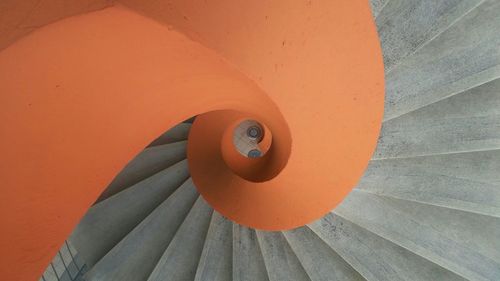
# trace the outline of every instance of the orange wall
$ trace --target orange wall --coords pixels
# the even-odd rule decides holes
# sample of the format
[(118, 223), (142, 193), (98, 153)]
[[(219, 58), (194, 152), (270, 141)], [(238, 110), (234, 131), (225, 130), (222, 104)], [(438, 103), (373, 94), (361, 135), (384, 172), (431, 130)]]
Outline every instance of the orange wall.
[[(40, 29), (0, 52), (0, 143), (2, 159), (0, 163), (0, 219), (2, 230), (0, 237), (0, 275), (7, 280), (33, 280), (38, 278), (58, 248), (84, 213), (117, 172), (154, 137), (177, 123), (194, 115), (221, 109), (229, 109), (265, 119), (267, 126), (287, 129), (274, 131), (272, 137), (290, 142), (290, 149), (285, 153), (286, 165), (277, 177), (262, 183), (240, 181), (243, 193), (229, 189), (235, 185), (225, 184), (214, 190), (209, 187), (233, 177), (222, 162), (218, 166), (222, 176), (214, 177), (206, 171), (208, 161), (194, 161), (193, 152), (203, 135), (190, 139), (190, 164), (195, 163), (193, 177), (204, 197), (220, 212), (244, 224), (265, 229), (291, 228), (319, 217), (332, 208), (350, 191), (360, 177), (375, 147), (383, 110), (383, 68), (380, 50), (367, 1), (237, 1), (221, 0), (205, 5), (206, 1), (170, 1), (159, 8), (153, 5), (163, 1), (141, 1), (125, 0), (126, 4), (169, 25), (161, 25), (122, 7), (116, 7), (60, 21)], [(195, 124), (193, 134), (209, 130), (217, 119), (211, 113), (203, 116), (213, 121)], [(220, 152), (206, 147), (194, 156)], [(174, 30), (180, 30), (203, 44), (195, 43)], [(234, 209), (234, 202), (241, 203), (242, 209)]]
[(101, 9), (111, 6), (114, 0), (22, 0), (2, 0), (0, 3), (0, 50), (5, 48), (21, 37), (49, 23), (74, 15)]
[(247, 78), (227, 65), (219, 56), (201, 45), (194, 43), (178, 33), (121, 7), (116, 7), (86, 15), (70, 18), (47, 26), (18, 41), (0, 53), (0, 156), (0, 224), (2, 228), (0, 236), (0, 274), (3, 280), (34, 280), (39, 277), (65, 238), (104, 188), (124, 165), (154, 138), (177, 123), (199, 113), (215, 109), (232, 108), (246, 110), (248, 104), (266, 106), (267, 97)]
[[(202, 165), (207, 162), (192, 160), (204, 151), (209, 155), (208, 149), (194, 152), (194, 138), (188, 150), (191, 173), (198, 188), (204, 196), (219, 212), (240, 223), (262, 229), (273, 230), (297, 227), (320, 217), (336, 206), (355, 185), (363, 172), (376, 144), (383, 110), (383, 68), (381, 52), (368, 1), (364, 0), (314, 1), (309, 0), (299, 1), (282, 0), (270, 1), (220, 0), (216, 1), (174, 0), (167, 3), (159, 1), (119, 0), (120, 2), (185, 33), (193, 39), (213, 48), (261, 87), (277, 105), (290, 132), (291, 149), (286, 166), (278, 176), (267, 182), (257, 184), (242, 180), (228, 172), (221, 161), (219, 170), (214, 171), (214, 164)], [(195, 123), (192, 135), (206, 130)], [(208, 117), (213, 123), (220, 122), (218, 117)], [(221, 173), (218, 177), (212, 176), (214, 172)], [(220, 136), (212, 136), (220, 142)]]

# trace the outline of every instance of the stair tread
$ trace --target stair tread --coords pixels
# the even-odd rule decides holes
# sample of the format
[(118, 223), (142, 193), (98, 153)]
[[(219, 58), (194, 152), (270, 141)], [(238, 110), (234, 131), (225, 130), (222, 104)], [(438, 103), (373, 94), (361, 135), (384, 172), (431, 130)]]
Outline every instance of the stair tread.
[(383, 124), (376, 151), (373, 159), (394, 158), (447, 153), (459, 151), (494, 149), (500, 148), (500, 78), (467, 91), (388, 121)]
[(405, 127), (397, 128), (387, 127), (383, 128), (374, 157), (376, 159), (408, 157), (459, 152), (490, 150), (500, 149), (500, 115), (489, 116), (435, 120), (426, 124), (412, 124)]
[(140, 181), (147, 178), (168, 167), (186, 158), (186, 153), (187, 141), (181, 141), (179, 142), (173, 143), (146, 148), (141, 152), (125, 166), (98, 198), (97, 202), (99, 202), (114, 195)]
[(369, 231), (334, 213), (330, 213), (321, 219), (308, 226), (367, 280), (379, 281), (394, 280), (466, 280), (458, 275), (439, 266), (406, 249), (399, 246)]
[[(500, 219), (431, 206), (419, 205), (413, 202), (399, 200), (399, 205), (396, 199), (385, 198), (365, 192), (354, 191), (335, 209), (335, 213), (390, 241), (399, 245), (427, 259), (469, 279), (478, 280), (492, 280), (500, 274), (500, 263), (494, 260), (492, 256), (498, 256), (498, 250), (489, 249), (485, 246), (489, 244), (494, 247), (495, 235), (500, 233)], [(490, 234), (478, 236), (474, 229), (474, 225), (486, 230), (486, 226), (480, 227), (485, 222), (489, 223), (488, 228), (493, 236), (491, 240)], [(500, 244), (495, 247), (500, 249)], [(473, 228), (467, 229), (467, 225)]]
[(309, 281), (310, 279), (298, 259), (281, 232), (277, 231), (268, 232), (266, 231), (256, 231), (257, 237), (264, 260), (270, 281), (292, 280), (301, 281)]
[(129, 281), (146, 280), (172, 239), (199, 195), (196, 190), (191, 179), (189, 179), (161, 204), (110, 251), (85, 275), (86, 280), (114, 280)]
[(447, 98), (425, 106), (394, 119), (384, 122), (384, 126), (399, 127), (428, 122), (436, 120), (470, 117), (478, 117), (491, 116), (500, 114), (500, 78), (485, 83), (462, 92)]
[(500, 11), (500, 3), (495, 0), (487, 0), (477, 7), (452, 26), (415, 53), (400, 63), (396, 69), (386, 75), (386, 95), (384, 120), (387, 121), (424, 106), (490, 81), (500, 77), (500, 59), (498, 47), (500, 43), (500, 19), (498, 15)]
[(233, 223), (233, 280), (244, 281), (253, 281), (257, 280), (262, 281), (270, 281), (268, 276), (259, 244), (257, 238), (256, 231), (252, 229)]
[(401, 174), (397, 172), (382, 174), (365, 174), (358, 184), (356, 188), (363, 191), (386, 196), (449, 208), (491, 216), (500, 217), (500, 186), (459, 178), (442, 175), (412, 173), (412, 172)]
[(191, 123), (180, 123), (166, 132), (164, 133), (152, 142), (148, 147), (150, 147), (167, 144), (186, 140), (188, 139), (189, 132), (191, 127)]
[(213, 210), (204, 200), (200, 195), (199, 197), (187, 216), (158, 262), (148, 279), (152, 281), (161, 280), (184, 281), (190, 281), (194, 280), (198, 263), (201, 255), (209, 226)]
[(218, 212), (214, 211), (203, 250), (201, 255), (196, 274), (195, 281), (232, 281), (232, 222), (221, 215)]
[(495, 150), (432, 155), (420, 157), (415, 157), (388, 159), (370, 161), (364, 177), (371, 176), (384, 176), (389, 174), (400, 175), (442, 175), (462, 179), (466, 179), (478, 182), (500, 185), (500, 160), (500, 149)]
[[(370, 194), (369, 196), (373, 197), (380, 198), (384, 205), (389, 207), (411, 218), (420, 224), (435, 230), (463, 246), (473, 250), (495, 261), (500, 262), (500, 240), (496, 239), (500, 236), (500, 218), (496, 217), (490, 217), (464, 211), (437, 206), (430, 206), (422, 203), (389, 197), (374, 196)], [(482, 234), (477, 236), (479, 228)]]
[(371, 10), (372, 8), (372, 14), (375, 19), (380, 13), (383, 10), (384, 6), (391, 0), (370, 0)]
[(187, 164), (187, 160), (183, 160), (160, 172), (107, 199), (98, 203), (90, 208), (72, 233), (70, 237), (71, 242), (80, 250), (79, 253), (83, 258), (88, 266), (92, 266), (108, 252), (124, 237), (159, 205), (171, 195), (179, 186), (186, 181), (189, 176), (189, 172)]
[(307, 227), (302, 227), (291, 230), (282, 232), (312, 281), (320, 281), (324, 280), (339, 281), (361, 281), (365, 279), (310, 229)]
[(384, 63), (386, 71), (392, 69), (398, 62), (411, 54), (434, 37), (448, 28), (454, 23), (477, 6), (482, 0), (473, 0), (467, 1), (455, 0), (445, 1), (423, 0), (419, 1), (409, 0), (404, 0), (400, 1), (389, 1), (377, 18), (376, 21), (384, 56)]

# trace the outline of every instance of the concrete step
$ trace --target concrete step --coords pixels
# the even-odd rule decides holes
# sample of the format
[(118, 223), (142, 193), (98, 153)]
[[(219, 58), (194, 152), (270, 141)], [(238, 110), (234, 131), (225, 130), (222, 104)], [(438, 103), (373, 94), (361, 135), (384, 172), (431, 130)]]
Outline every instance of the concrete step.
[(384, 122), (384, 126), (396, 127), (409, 126), (416, 123), (423, 123), (438, 119), (452, 119), (464, 117), (480, 117), (496, 115), (500, 115), (500, 79), (495, 79), (491, 81), (444, 99), (423, 107), (394, 119)]
[(233, 226), (233, 281), (269, 281), (269, 279), (264, 261), (259, 244), (257, 240), (257, 236), (255, 230), (234, 223)]
[(420, 256), (381, 237), (369, 231), (334, 213), (330, 213), (321, 219), (310, 224), (309, 227), (357, 271), (367, 280), (374, 281), (399, 280), (425, 281), (432, 280), (448, 281), (467, 280), (425, 259)]
[(194, 281), (232, 281), (232, 222), (216, 212), (214, 210), (205, 242), (196, 273)]
[(372, 10), (372, 14), (374, 18), (378, 17), (378, 16), (385, 6), (389, 0), (370, 0), (370, 5)]
[(500, 148), (500, 78), (496, 80), (416, 110), (384, 123), (373, 160), (374, 159), (395, 158), (466, 151), (490, 150)]
[(201, 196), (200, 196), (189, 213), (165, 251), (147, 280), (154, 281), (164, 280), (179, 281), (192, 281), (195, 277), (197, 268), (203, 248), (210, 222), (213, 210), (204, 200)]
[(377, 18), (376, 22), (384, 57), (384, 63), (386, 72), (391, 70), (397, 65), (399, 61), (410, 55), (458, 21), (465, 15), (476, 7), (485, 0), (470, 0), (466, 1), (456, 0), (441, 1), (429, 0), (401, 0), (397, 1), (389, 1)]
[(180, 187), (137, 226), (95, 265), (85, 276), (85, 280), (90, 281), (112, 280), (129, 281), (146, 280), (159, 260), (180, 226), (199, 195), (191, 179), (189, 179)]
[(405, 127), (393, 128), (389, 126), (384, 128), (378, 142), (377, 149), (373, 159), (375, 160), (380, 159), (410, 157), (459, 152), (468, 152), (500, 149), (500, 115), (490, 115), (492, 116), (472, 117), (434, 120), (426, 123), (409, 124)]
[(163, 134), (153, 141), (148, 147), (150, 147), (167, 144), (186, 140), (188, 139), (189, 132), (192, 124), (188, 123), (180, 123)]
[(432, 176), (440, 175), (469, 180), (483, 183), (487, 183), (500, 186), (500, 160), (500, 150), (458, 153), (443, 154), (418, 157), (388, 159), (372, 161), (369, 164), (362, 181), (366, 178), (373, 178), (372, 182), (378, 177), (387, 177), (387, 175), (416, 175), (421, 176), (434, 175)]
[(498, 47), (500, 43), (500, 2), (496, 0), (487, 0), (464, 16), (452, 26), (424, 46), (411, 56), (400, 62), (397, 68), (386, 75), (386, 95), (384, 120), (386, 121), (458, 93), (462, 92), (500, 77), (500, 51)]
[(138, 182), (143, 180), (186, 158), (186, 151), (187, 141), (178, 142), (146, 148), (127, 164), (103, 192), (98, 199), (97, 202), (99, 202), (114, 195)]
[(464, 179), (442, 175), (424, 174), (419, 174), (410, 171), (402, 174), (396, 172), (385, 174), (368, 174), (363, 177), (356, 187), (359, 190), (379, 195), (443, 207), (490, 216), (500, 217), (500, 186)]
[[(368, 193), (355, 190), (335, 209), (335, 213), (382, 237), (466, 278), (472, 280), (495, 280), (496, 276), (500, 276), (500, 262), (498, 258), (498, 251), (500, 244), (500, 219), (405, 201), (383, 197)], [(480, 228), (481, 235), (477, 235)]]
[(270, 232), (262, 231), (256, 231), (257, 237), (262, 253), (270, 281), (279, 281), (283, 280), (298, 281), (309, 281), (310, 279), (290, 246), (281, 232), (277, 231)]
[(312, 281), (321, 281), (325, 280), (336, 281), (361, 281), (366, 280), (356, 271), (341, 257), (334, 251), (309, 228), (307, 227), (301, 227), (293, 230), (282, 232)]
[[(489, 258), (498, 262), (500, 261), (500, 240), (496, 238), (500, 237), (500, 218), (487, 216), (436, 206), (430, 206), (425, 204), (388, 197), (382, 197), (383, 204), (397, 211), (414, 218), (413, 220), (422, 225), (429, 226), (434, 229), (438, 229), (440, 234), (446, 236), (460, 244), (473, 250)], [(381, 196), (375, 196), (370, 194), (369, 197), (376, 197), (377, 199)], [(481, 229), (481, 235), (478, 235), (478, 229)]]
[(74, 246), (79, 249), (80, 256), (85, 260), (87, 265), (91, 267), (107, 253), (122, 239), (156, 208), (160, 204), (170, 196), (179, 186), (186, 181), (189, 175), (187, 160), (183, 160), (164, 170), (97, 204), (91, 207), (74, 230), (69, 239)]

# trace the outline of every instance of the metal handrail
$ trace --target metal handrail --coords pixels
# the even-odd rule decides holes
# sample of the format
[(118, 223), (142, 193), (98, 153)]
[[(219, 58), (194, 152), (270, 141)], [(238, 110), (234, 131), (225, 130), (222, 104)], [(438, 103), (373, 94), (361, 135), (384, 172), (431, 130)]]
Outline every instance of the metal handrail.
[[(48, 266), (53, 272), (56, 279), (54, 280), (52, 276), (46, 276), (47, 270), (42, 274), (41, 279), (43, 281), (62, 281), (63, 277), (66, 273), (70, 281), (77, 281), (83, 275), (86, 265), (84, 264), (79, 266), (74, 254), (73, 253), (67, 241), (65, 241), (63, 246), (58, 251), (56, 255), (53, 259)], [(54, 264), (57, 263), (55, 259), (58, 257), (64, 268), (63, 272), (58, 273)], [(70, 258), (69, 262), (65, 260), (61, 251), (65, 247), (69, 254)], [(77, 272), (74, 277), (72, 274), (70, 268), (72, 264), (76, 267)], [(68, 279), (63, 279), (66, 280)]]

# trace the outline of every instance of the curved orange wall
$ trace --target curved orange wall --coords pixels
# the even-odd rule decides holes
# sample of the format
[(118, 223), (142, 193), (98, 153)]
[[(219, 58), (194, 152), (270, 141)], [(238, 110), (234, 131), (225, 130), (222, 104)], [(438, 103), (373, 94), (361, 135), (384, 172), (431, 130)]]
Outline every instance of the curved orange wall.
[[(188, 148), (191, 175), (202, 195), (217, 211), (239, 223), (259, 229), (272, 230), (290, 229), (302, 225), (320, 217), (335, 207), (355, 185), (362, 174), (376, 145), (383, 109), (383, 67), (381, 53), (375, 28), (367, 1), (362, 0), (320, 1), (245, 1), (235, 0), (219, 1), (208, 5), (192, 0), (172, 0), (166, 8), (154, 1), (145, 3), (137, 0), (121, 0), (127, 5), (183, 31), (195, 40), (213, 48), (259, 85), (274, 101), (282, 114), (291, 134), (291, 150), (286, 167), (274, 178), (265, 182), (256, 183), (234, 176), (221, 161), (221, 157), (214, 157), (214, 151), (195, 149), (202, 144), (201, 137), (208, 134), (207, 129), (195, 122), (192, 131)], [(212, 115), (197, 118), (206, 127), (225, 118)], [(212, 134), (209, 138), (214, 144), (214, 150), (222, 137)], [(205, 161), (198, 161), (206, 151)], [(214, 159), (209, 165), (207, 159)]]
[(0, 163), (0, 224), (2, 228), (0, 236), (0, 276), (6, 280), (34, 280), (39, 277), (53, 255), (78, 221), (104, 188), (127, 162), (152, 140), (162, 132), (189, 117), (207, 111), (227, 108), (248, 110), (248, 104), (266, 108), (267, 97), (247, 78), (232, 68), (213, 52), (174, 31), (123, 8), (116, 7), (83, 16), (68, 19), (48, 26), (19, 41), (0, 53), (0, 143), (2, 159)]
[[(0, 275), (7, 280), (34, 280), (39, 277), (55, 252), (90, 205), (121, 168), (150, 141), (166, 129), (191, 116), (211, 111), (228, 109), (268, 116), (282, 116), (290, 130), (292, 144), (289, 162), (279, 177), (296, 186), (309, 187), (311, 178), (303, 176), (311, 171), (330, 199), (297, 220), (285, 219), (274, 225), (265, 219), (262, 228), (285, 228), (319, 216), (337, 203), (356, 183), (373, 151), (381, 120), (383, 99), (383, 70), (377, 38), (366, 1), (343, 1), (311, 5), (311, 1), (292, 3), (283, 0), (260, 6), (251, 1), (222, 1), (204, 8), (190, 1), (171, 3), (181, 13), (168, 19), (173, 26), (216, 50), (218, 54), (168, 28), (121, 7), (116, 7), (51, 24), (22, 39), (0, 53), (0, 143), (2, 159), (0, 166), (0, 223), (2, 227), (0, 238)], [(212, 197), (209, 201), (223, 212), (229, 199), (217, 204)], [(199, 182), (209, 177), (201, 171), (197, 177)], [(272, 208), (281, 212), (287, 208)], [(254, 225), (251, 219), (243, 222)], [(326, 171), (333, 177), (324, 177)]]
[(70, 16), (80, 14), (105, 8), (113, 5), (114, 0), (24, 0), (20, 1), (16, 0), (2, 0), (0, 3), (0, 50), (4, 49), (20, 38), (33, 31), (45, 25)]

